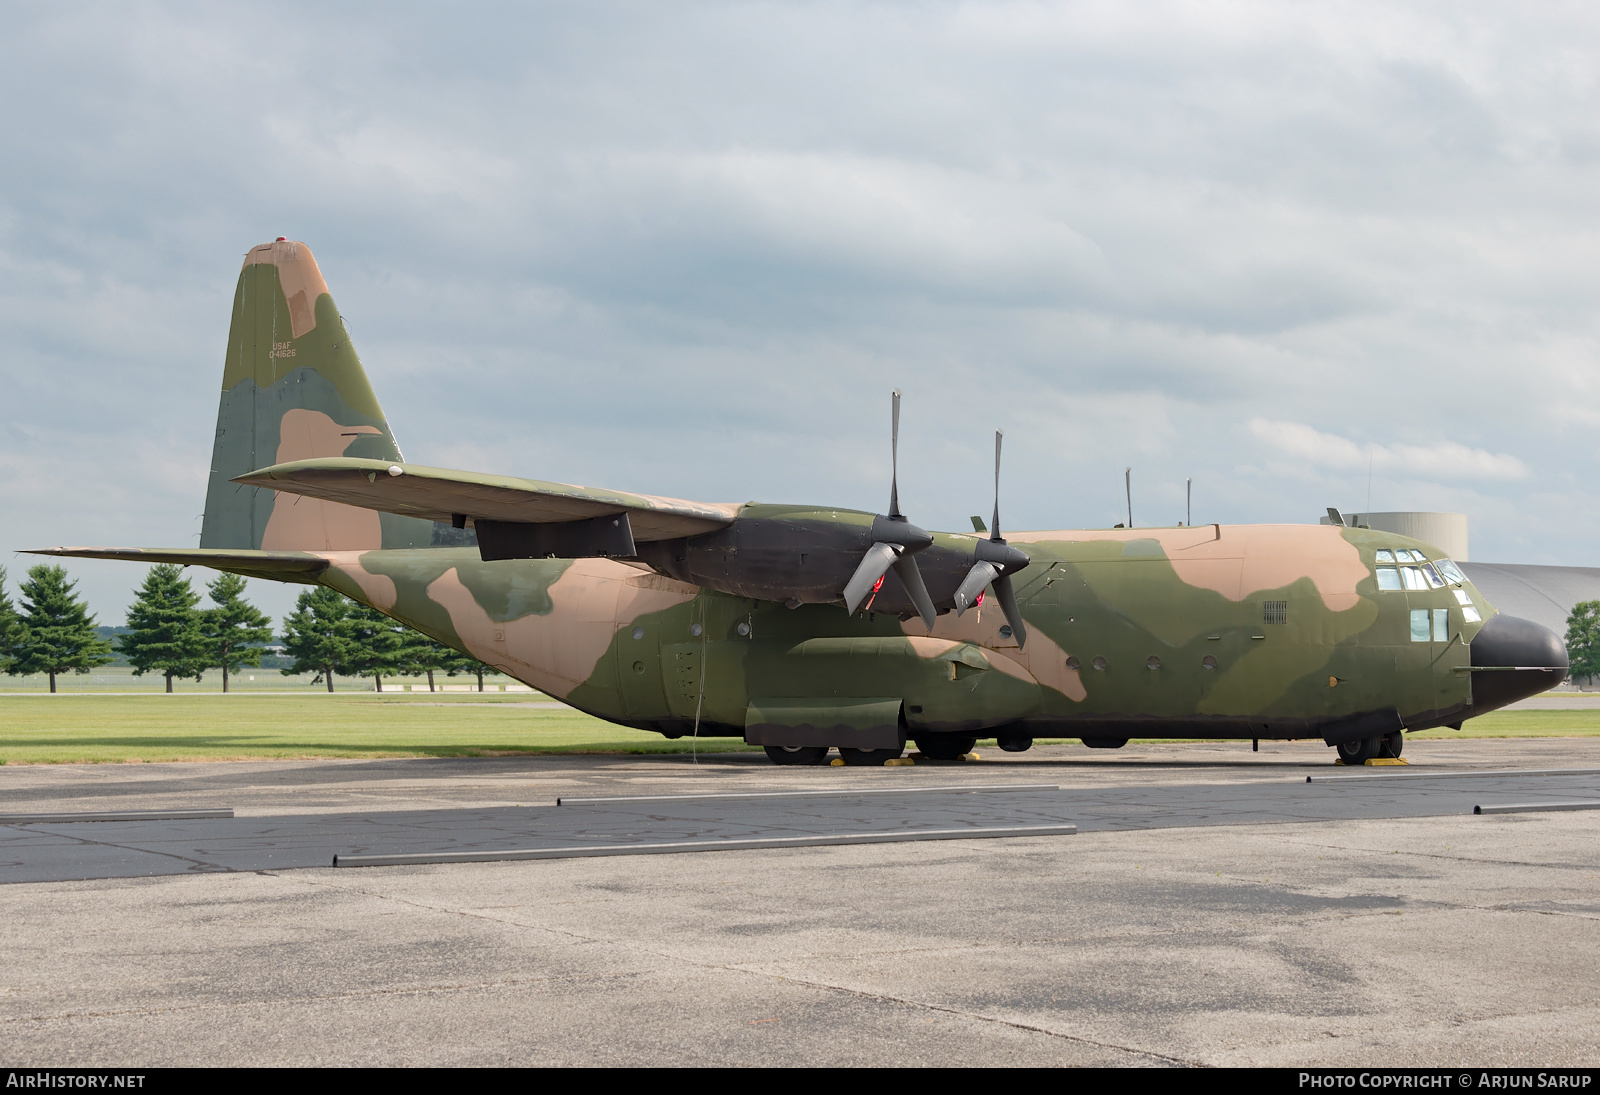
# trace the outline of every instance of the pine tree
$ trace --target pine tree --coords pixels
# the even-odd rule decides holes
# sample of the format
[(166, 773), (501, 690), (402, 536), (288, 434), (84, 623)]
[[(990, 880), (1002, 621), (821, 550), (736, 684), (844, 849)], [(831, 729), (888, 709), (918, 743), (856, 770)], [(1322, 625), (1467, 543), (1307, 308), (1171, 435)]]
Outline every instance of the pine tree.
[(13, 604), (6, 592), (5, 585), (7, 575), (4, 567), (0, 567), (0, 671), (8, 673), (14, 672), (12, 667), (17, 654), (22, 630), (22, 624)]
[(1566, 642), (1570, 659), (1570, 677), (1574, 679), (1600, 677), (1600, 601), (1587, 601), (1576, 603), (1568, 616)]
[(22, 675), (42, 672), (48, 675), (51, 693), (56, 692), (56, 675), (70, 671), (85, 675), (93, 668), (110, 662), (111, 644), (98, 638), (95, 619), (75, 593), (75, 583), (69, 581), (64, 567), (41, 564), (29, 568), (28, 579), (19, 584), (22, 597), (21, 629), (15, 643), (10, 672)]
[(230, 674), (245, 666), (259, 666), (262, 654), (260, 645), (271, 641), (271, 619), (241, 597), (247, 584), (245, 579), (237, 575), (224, 573), (207, 586), (210, 598), (216, 607), (200, 611), (201, 630), (207, 644), (206, 665), (221, 668), (223, 693), (229, 692)]
[(459, 674), (468, 674), (476, 677), (479, 692), (484, 692), (484, 675), (499, 675), (499, 671), (489, 666), (468, 654), (451, 649), (444, 667), (448, 676), (453, 677)]
[(354, 603), (335, 590), (320, 586), (302, 592), (297, 599), (296, 610), (284, 622), (284, 643), (293, 664), (280, 671), (285, 675), (315, 673), (312, 684), (326, 682), (328, 692), (334, 691), (334, 674), (349, 672), (356, 655), (352, 614)]
[(426, 674), (430, 693), (436, 691), (435, 672), (446, 668), (456, 653), (453, 649), (412, 628), (404, 628), (401, 634), (401, 643), (396, 659), (400, 672), (407, 674)]
[(199, 599), (179, 566), (170, 564), (153, 565), (127, 612), (128, 632), (118, 637), (118, 650), (126, 656), (136, 676), (156, 669), (164, 675), (166, 691), (171, 692), (174, 677), (193, 677), (199, 681), (205, 667), (206, 644), (200, 628), (200, 615), (196, 609)]
[(377, 692), (383, 691), (382, 679), (383, 675), (395, 675), (403, 671), (402, 649), (404, 644), (401, 631), (408, 629), (375, 609), (359, 603), (352, 603), (349, 607), (352, 630), (352, 653), (348, 671), (354, 674), (373, 675)]

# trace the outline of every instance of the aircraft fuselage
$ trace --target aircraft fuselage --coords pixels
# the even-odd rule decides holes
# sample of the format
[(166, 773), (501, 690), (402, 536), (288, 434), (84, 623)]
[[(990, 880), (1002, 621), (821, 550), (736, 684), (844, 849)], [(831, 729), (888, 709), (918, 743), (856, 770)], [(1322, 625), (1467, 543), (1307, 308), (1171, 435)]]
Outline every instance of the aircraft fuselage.
[[(939, 617), (930, 635), (919, 619), (867, 609), (850, 616), (834, 604), (781, 604), (709, 590), (627, 563), (601, 559), (483, 561), (473, 547), (331, 553), (323, 581), (582, 710), (614, 722), (679, 735), (744, 733), (754, 706), (787, 699), (900, 702), (907, 733), (981, 733), (1003, 727), (1028, 736), (1290, 738), (1328, 737), (1328, 729), (1390, 712), (1409, 730), (1457, 722), (1486, 708), (1474, 702), (1473, 640), (1495, 611), (1468, 581), (1415, 582), (1420, 588), (1379, 589), (1378, 551), (1414, 550), (1437, 562), (1437, 550), (1388, 533), (1328, 526), (1281, 525), (1017, 533), (1010, 540), (1032, 559), (1016, 582), (1030, 637), (1020, 650), (993, 603)], [(1524, 695), (1554, 684), (1547, 676), (1529, 682)]]

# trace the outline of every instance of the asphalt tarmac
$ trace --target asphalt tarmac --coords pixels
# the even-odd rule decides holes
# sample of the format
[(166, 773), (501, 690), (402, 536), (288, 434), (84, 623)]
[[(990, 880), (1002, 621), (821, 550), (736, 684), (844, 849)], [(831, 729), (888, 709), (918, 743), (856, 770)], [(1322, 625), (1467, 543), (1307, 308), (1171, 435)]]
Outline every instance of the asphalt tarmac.
[[(235, 818), (0, 824), (0, 1062), (7, 1065), (314, 1064), (968, 1064), (1593, 1065), (1600, 1051), (1600, 810), (1473, 815), (1474, 805), (1600, 801), (1600, 741), (1543, 739), (1410, 742), (1407, 768), (1337, 769), (1318, 743), (1134, 746), (1113, 753), (1061, 746), (961, 763), (885, 769), (777, 769), (756, 755), (365, 761), (0, 767), (0, 812), (234, 809)], [(793, 835), (890, 835), (1069, 823), (1074, 835), (333, 869), (332, 854), (576, 848)], [(765, 796), (571, 804), (570, 799), (715, 794)], [(1597, 769), (1577, 775), (1489, 774), (1504, 769)]]

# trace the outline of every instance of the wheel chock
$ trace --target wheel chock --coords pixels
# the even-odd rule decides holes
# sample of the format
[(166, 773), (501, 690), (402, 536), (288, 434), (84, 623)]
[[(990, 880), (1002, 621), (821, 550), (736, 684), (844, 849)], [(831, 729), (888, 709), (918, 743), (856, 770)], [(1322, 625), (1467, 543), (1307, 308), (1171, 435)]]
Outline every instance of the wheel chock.
[(964, 761), (977, 761), (981, 759), (979, 754), (976, 752), (972, 752), (963, 755), (960, 759)]
[(899, 757), (889, 759), (884, 762), (884, 767), (893, 766), (913, 766), (915, 762), (911, 757)]
[(1371, 766), (1387, 766), (1408, 765), (1410, 762), (1402, 758), (1374, 758), (1366, 761), (1365, 764)]
[(845, 766), (846, 763), (842, 757), (834, 757), (829, 762), (830, 766)]

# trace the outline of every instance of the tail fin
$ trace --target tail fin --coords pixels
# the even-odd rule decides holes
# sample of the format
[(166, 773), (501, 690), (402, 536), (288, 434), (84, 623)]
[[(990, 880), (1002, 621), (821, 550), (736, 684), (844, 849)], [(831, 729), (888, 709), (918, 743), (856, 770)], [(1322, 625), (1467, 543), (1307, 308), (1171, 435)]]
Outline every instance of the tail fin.
[(231, 478), (271, 465), (305, 458), (347, 456), (399, 461), (403, 459), (313, 255), (303, 243), (281, 240), (253, 248), (246, 256), (236, 290), (200, 546), (204, 548), (287, 550), (352, 550), (428, 546), (434, 539), (432, 522), (234, 484)]

